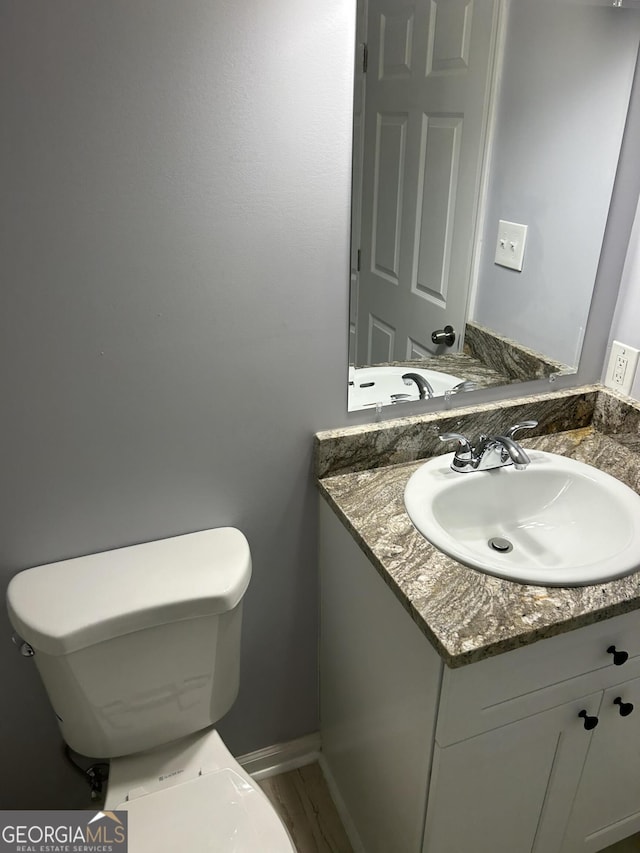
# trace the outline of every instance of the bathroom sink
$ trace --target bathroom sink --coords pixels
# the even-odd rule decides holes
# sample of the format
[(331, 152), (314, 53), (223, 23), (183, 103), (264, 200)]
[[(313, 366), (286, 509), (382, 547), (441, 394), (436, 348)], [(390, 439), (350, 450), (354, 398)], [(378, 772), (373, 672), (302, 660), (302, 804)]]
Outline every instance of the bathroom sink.
[(449, 468), (453, 455), (449, 454), (432, 459), (419, 468), (408, 481), (404, 497), (406, 509), (414, 525), (427, 540), (458, 562), (493, 575), (522, 583), (550, 586), (577, 586), (605, 582), (631, 573), (640, 568), (640, 497), (633, 490), (602, 471), (572, 459), (540, 451), (529, 451), (531, 462), (523, 471), (511, 466), (467, 473), (454, 472)]
[(378, 366), (374, 367), (351, 369), (349, 373), (348, 400), (348, 410), (353, 410), (373, 407), (377, 404), (388, 405), (395, 403), (415, 401), (420, 400), (420, 392), (416, 383), (410, 380), (405, 382), (402, 377), (409, 372), (423, 377), (431, 386), (434, 396), (441, 396), (464, 381), (461, 377), (438, 371), (407, 366)]

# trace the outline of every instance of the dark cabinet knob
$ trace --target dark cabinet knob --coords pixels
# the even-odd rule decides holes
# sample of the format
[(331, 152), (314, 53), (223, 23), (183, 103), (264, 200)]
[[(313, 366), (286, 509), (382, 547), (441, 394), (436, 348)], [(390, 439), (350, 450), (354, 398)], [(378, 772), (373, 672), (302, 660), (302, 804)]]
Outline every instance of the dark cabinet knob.
[(597, 717), (588, 715), (586, 710), (581, 710), (578, 715), (579, 717), (584, 719), (584, 728), (587, 730), (592, 730), (597, 726), (599, 721)]
[(623, 702), (621, 697), (618, 697), (613, 700), (613, 704), (619, 706), (619, 710), (620, 716), (626, 717), (633, 712), (634, 706), (631, 702)]
[(613, 661), (614, 665), (619, 666), (623, 664), (627, 661), (629, 656), (628, 652), (620, 650), (616, 650), (616, 646), (612, 645), (607, 648), (607, 652), (613, 655)]

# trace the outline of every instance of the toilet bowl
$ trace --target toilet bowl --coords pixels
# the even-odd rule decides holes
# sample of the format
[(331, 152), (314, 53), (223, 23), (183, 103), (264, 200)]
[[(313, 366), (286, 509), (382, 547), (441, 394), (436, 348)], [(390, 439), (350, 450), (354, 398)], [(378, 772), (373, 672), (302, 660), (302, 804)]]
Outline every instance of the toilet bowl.
[(232, 853), (295, 853), (295, 847), (286, 830), (265, 794), (230, 754), (217, 732), (212, 729), (150, 752), (112, 760), (104, 810), (126, 810), (128, 814), (128, 833), (132, 853), (174, 853), (181, 850)]
[(174, 853), (179, 850), (225, 853), (296, 853), (292, 840), (264, 793), (231, 755), (213, 726), (230, 709), (238, 691), (242, 600), (251, 576), (251, 557), (246, 537), (234, 528), (219, 528), (27, 569), (14, 577), (7, 588), (7, 604), (12, 625), (30, 648), (55, 712), (63, 738), (72, 749), (84, 755), (111, 759), (105, 810), (127, 812), (130, 853)]

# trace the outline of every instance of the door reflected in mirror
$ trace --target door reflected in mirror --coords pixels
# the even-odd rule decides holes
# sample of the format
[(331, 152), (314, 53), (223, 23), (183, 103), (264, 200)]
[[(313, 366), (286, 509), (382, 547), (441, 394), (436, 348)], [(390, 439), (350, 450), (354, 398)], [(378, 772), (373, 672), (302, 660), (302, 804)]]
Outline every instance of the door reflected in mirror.
[[(448, 376), (429, 379), (434, 394), (450, 394), (575, 371), (578, 365), (621, 144), (640, 39), (640, 12), (591, 0), (358, 0), (353, 159), (349, 408), (396, 405), (428, 397), (420, 383), (402, 376), (423, 369)], [(399, 367), (394, 371), (362, 373), (375, 365)]]

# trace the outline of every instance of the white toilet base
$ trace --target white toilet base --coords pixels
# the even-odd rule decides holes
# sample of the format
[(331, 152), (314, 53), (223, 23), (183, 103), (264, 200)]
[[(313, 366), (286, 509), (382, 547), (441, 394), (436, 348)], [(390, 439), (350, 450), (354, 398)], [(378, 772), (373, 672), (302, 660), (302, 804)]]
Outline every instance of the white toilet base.
[(215, 730), (209, 729), (149, 752), (112, 759), (105, 810), (128, 810), (129, 853), (173, 853), (177, 850), (217, 853), (295, 853), (295, 848), (288, 833), (265, 794), (234, 759)]

